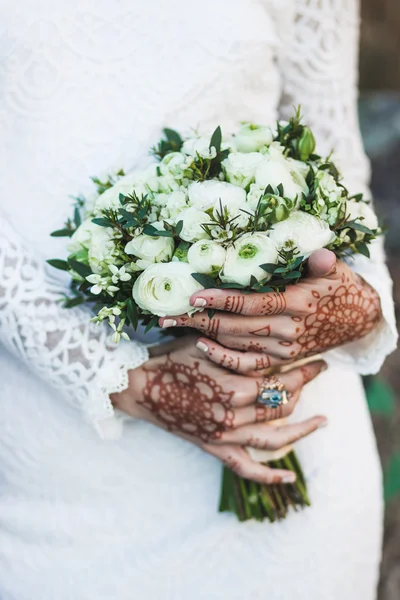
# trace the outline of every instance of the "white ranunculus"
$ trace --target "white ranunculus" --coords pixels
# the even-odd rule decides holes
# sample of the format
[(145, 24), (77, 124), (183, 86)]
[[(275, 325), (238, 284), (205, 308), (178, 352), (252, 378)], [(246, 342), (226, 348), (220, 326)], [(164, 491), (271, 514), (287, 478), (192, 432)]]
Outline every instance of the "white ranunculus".
[(161, 236), (157, 237), (150, 236), (145, 234), (142, 234), (135, 237), (125, 245), (125, 252), (138, 258), (151, 263), (166, 261), (170, 260), (174, 250), (174, 242), (172, 237)]
[(188, 191), (189, 197), (189, 204), (199, 210), (206, 211), (213, 208), (214, 214), (220, 211), (221, 205), (227, 209), (228, 213), (231, 218), (241, 214), (241, 209), (246, 207), (246, 192), (241, 188), (229, 183), (216, 180), (209, 180), (201, 182), (195, 182), (189, 185)]
[(292, 200), (301, 199), (302, 193), (308, 193), (308, 187), (304, 175), (303, 164), (285, 157), (279, 148), (274, 147), (270, 147), (268, 152), (264, 156), (264, 161), (257, 167), (255, 181), (257, 186), (266, 188), (269, 184), (276, 192), (277, 187), (282, 184), (284, 191), (284, 196)]
[(223, 161), (222, 165), (228, 182), (240, 187), (245, 188), (250, 184), (254, 182), (256, 170), (259, 164), (263, 162), (264, 158), (262, 154), (255, 152), (244, 153), (242, 152), (233, 152)]
[(100, 263), (104, 261), (111, 261), (114, 255), (115, 247), (112, 237), (114, 232), (112, 228), (103, 227), (93, 223), (91, 219), (86, 219), (72, 236), (68, 245), (68, 249), (71, 254), (76, 253), (83, 249), (87, 249), (88, 253), (88, 260), (93, 272), (97, 273), (100, 268)]
[(187, 201), (187, 197), (184, 191), (174, 191), (166, 197), (165, 204), (160, 215), (164, 218), (170, 218), (175, 223), (179, 214), (185, 209), (188, 208)]
[(188, 249), (188, 261), (194, 272), (210, 274), (210, 273), (219, 272), (223, 266), (226, 255), (226, 251), (218, 242), (211, 240), (199, 240)]
[(188, 139), (184, 142), (181, 150), (185, 154), (190, 156), (194, 158), (198, 155), (206, 159), (210, 159), (215, 158), (217, 153), (215, 147), (210, 147), (211, 134), (210, 136), (194, 137)]
[(348, 216), (350, 220), (356, 220), (369, 229), (374, 230), (378, 228), (379, 226), (378, 218), (373, 210), (370, 205), (362, 201), (361, 202), (357, 202), (353, 200), (348, 200), (346, 204), (346, 216)]
[(250, 185), (250, 187), (247, 196), (247, 202), (248, 208), (247, 210), (251, 211), (255, 211), (258, 205), (260, 199), (264, 194), (265, 188), (254, 183)]
[(185, 170), (190, 166), (191, 162), (191, 158), (184, 154), (180, 152), (173, 152), (167, 154), (161, 161), (159, 165), (160, 172), (164, 176), (171, 176), (175, 179), (180, 180), (183, 176)]
[(202, 224), (210, 223), (211, 219), (208, 214), (193, 207), (188, 208), (179, 213), (176, 218), (177, 222), (182, 221), (183, 225), (180, 235), (180, 238), (188, 242), (194, 242), (198, 240), (208, 238), (207, 234), (202, 227)]
[(186, 313), (194, 309), (189, 302), (191, 295), (204, 288), (191, 276), (193, 269), (187, 263), (179, 262), (164, 263), (154, 264), (149, 267), (139, 276), (134, 285), (132, 293), (134, 299), (140, 308), (161, 317), (178, 315)]
[(256, 233), (248, 233), (239, 238), (232, 246), (228, 247), (225, 263), (220, 275), (222, 281), (229, 283), (237, 283), (246, 286), (250, 284), (251, 275), (259, 281), (269, 279), (271, 276), (259, 266), (265, 263), (272, 263), (277, 264), (278, 260), (278, 251), (274, 242), (270, 239), (266, 233), (260, 232)]
[(256, 152), (265, 146), (269, 146), (273, 140), (273, 135), (271, 129), (267, 127), (251, 124), (244, 124), (239, 130), (235, 138), (237, 150), (244, 153)]
[(123, 177), (112, 187), (99, 196), (94, 205), (94, 212), (97, 213), (105, 209), (114, 208), (120, 208), (121, 206), (119, 199), (119, 194), (130, 195), (134, 192), (140, 197), (152, 192), (158, 191), (159, 185), (155, 166), (152, 165), (141, 173), (133, 173)]
[(336, 236), (334, 232), (330, 230), (329, 226), (326, 222), (319, 218), (302, 211), (293, 211), (287, 219), (274, 225), (272, 229), (268, 232), (270, 237), (275, 243), (279, 249), (289, 251), (295, 249), (303, 256), (307, 257), (316, 250), (326, 247), (335, 240)]

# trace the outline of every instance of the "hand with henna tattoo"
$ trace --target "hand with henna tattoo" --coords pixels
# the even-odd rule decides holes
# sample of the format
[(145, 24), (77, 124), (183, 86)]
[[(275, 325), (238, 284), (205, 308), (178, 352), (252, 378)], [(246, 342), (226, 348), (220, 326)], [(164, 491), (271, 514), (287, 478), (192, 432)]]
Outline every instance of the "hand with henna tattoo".
[(213, 362), (240, 373), (255, 375), (269, 367), (282, 365), (304, 357), (312, 356), (361, 338), (374, 329), (382, 318), (380, 302), (377, 292), (343, 262), (337, 261), (333, 252), (323, 249), (312, 254), (308, 262), (308, 276), (295, 285), (287, 287), (284, 293), (244, 294), (237, 290), (207, 289), (192, 295), (191, 304), (196, 307), (216, 309), (215, 315), (209, 320), (206, 311), (196, 313), (190, 317), (186, 315), (160, 319), (161, 327), (190, 327), (198, 329), (205, 337), (198, 339), (198, 346)]
[[(243, 447), (247, 445), (263, 449), (277, 449), (308, 435), (327, 422), (323, 416), (317, 416), (300, 423), (278, 426), (267, 422), (287, 416), (293, 411), (305, 381), (304, 370), (296, 368), (280, 377), (290, 395), (289, 403), (275, 409), (258, 404), (256, 400), (263, 378), (251, 378), (233, 373), (212, 363), (195, 347), (195, 338), (186, 338), (165, 348), (166, 353), (151, 357), (147, 363), (129, 373), (129, 386), (127, 390), (111, 396), (114, 406), (136, 418), (146, 420), (192, 442), (219, 459), (241, 476), (263, 483), (282, 482), (293, 482), (294, 473), (288, 471), (271, 469), (254, 461)], [(307, 381), (314, 379), (325, 366), (324, 361), (315, 361), (307, 366)]]

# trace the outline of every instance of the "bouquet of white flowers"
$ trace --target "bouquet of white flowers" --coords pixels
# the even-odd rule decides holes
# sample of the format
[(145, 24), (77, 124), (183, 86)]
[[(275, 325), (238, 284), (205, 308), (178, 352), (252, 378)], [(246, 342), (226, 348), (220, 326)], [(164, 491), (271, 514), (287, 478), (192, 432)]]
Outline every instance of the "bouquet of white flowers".
[[(189, 301), (193, 293), (205, 288), (231, 288), (263, 293), (283, 291), (287, 285), (294, 285), (302, 276), (306, 259), (315, 249), (328, 248), (340, 257), (356, 253), (369, 254), (368, 245), (380, 231), (374, 212), (359, 194), (351, 197), (341, 181), (338, 171), (329, 158), (325, 160), (315, 153), (315, 141), (311, 130), (302, 124), (298, 110), (290, 122), (279, 122), (275, 128), (244, 123), (233, 136), (224, 137), (219, 126), (211, 136), (194, 135), (184, 138), (171, 129), (164, 129), (165, 138), (151, 151), (158, 160), (144, 171), (126, 175), (122, 170), (102, 181), (96, 178), (97, 195), (89, 201), (77, 197), (73, 220), (68, 220), (63, 229), (53, 232), (52, 236), (70, 236), (69, 253), (67, 261), (56, 259), (48, 261), (52, 266), (70, 272), (73, 294), (64, 301), (65, 308), (85, 302), (93, 303), (96, 322), (109, 321), (116, 344), (122, 338), (129, 339), (127, 328), (143, 321), (149, 329), (158, 324), (158, 318), (195, 312)], [(293, 469), (297, 474), (297, 483), (287, 486), (263, 486), (245, 481), (225, 470), (220, 510), (234, 510), (240, 518), (276, 519), (285, 515), (288, 506), (309, 504), (304, 478), (293, 451), (289, 449), (289, 453), (269, 462), (273, 467)]]

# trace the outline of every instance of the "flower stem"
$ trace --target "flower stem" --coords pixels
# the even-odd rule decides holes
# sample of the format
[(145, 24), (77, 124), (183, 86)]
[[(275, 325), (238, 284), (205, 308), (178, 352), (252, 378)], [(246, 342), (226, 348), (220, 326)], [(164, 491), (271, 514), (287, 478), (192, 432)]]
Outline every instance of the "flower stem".
[(266, 464), (272, 468), (287, 469), (296, 473), (297, 479), (293, 484), (276, 484), (264, 485), (243, 479), (225, 468), (223, 475), (219, 511), (223, 512), (227, 511), (235, 513), (240, 521), (252, 519), (260, 521), (267, 519), (271, 522), (285, 518), (290, 508), (296, 510), (310, 505), (305, 478), (295, 453), (291, 451), (286, 456), (279, 460), (272, 461)]

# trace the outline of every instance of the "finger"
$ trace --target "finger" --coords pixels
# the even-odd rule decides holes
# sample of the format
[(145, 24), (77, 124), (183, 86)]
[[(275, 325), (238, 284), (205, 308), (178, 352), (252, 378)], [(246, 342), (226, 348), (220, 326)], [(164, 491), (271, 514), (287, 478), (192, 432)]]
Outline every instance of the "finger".
[[(197, 340), (196, 347), (207, 355), (210, 360), (216, 364), (232, 371), (242, 374), (259, 376), (260, 372), (265, 372), (268, 368), (290, 363), (293, 359), (283, 359), (271, 356), (267, 354), (263, 354), (261, 349), (256, 352), (250, 350), (242, 351), (228, 348), (220, 344), (214, 340), (202, 337)], [(235, 340), (242, 346), (243, 340)], [(250, 344), (247, 348), (253, 348)]]
[(239, 476), (262, 484), (283, 483), (292, 483), (296, 480), (296, 476), (292, 471), (280, 469), (273, 469), (255, 461), (251, 457), (243, 448), (235, 446), (215, 446), (205, 444), (203, 448), (206, 452), (222, 461), (225, 465)]
[(277, 450), (293, 443), (309, 435), (318, 429), (327, 425), (327, 419), (323, 416), (316, 416), (302, 422), (278, 427), (265, 423), (261, 424), (244, 426), (237, 429), (224, 432), (219, 440), (220, 443), (237, 444), (241, 446), (250, 446), (257, 449), (270, 450)]
[(334, 280), (338, 278), (337, 263), (337, 259), (334, 253), (328, 249), (322, 248), (312, 253), (308, 260), (308, 276), (314, 278), (325, 278)]
[(212, 339), (216, 339), (220, 334), (229, 335), (237, 337), (242, 336), (254, 336), (256, 340), (262, 338), (273, 336), (279, 339), (286, 340), (296, 339), (302, 330), (301, 320), (294, 321), (289, 317), (285, 315), (273, 317), (266, 317), (246, 316), (229, 314), (219, 311), (210, 319), (205, 312), (200, 312), (196, 313), (191, 316), (186, 315), (182, 315), (171, 318), (160, 318), (159, 322), (162, 328), (171, 327), (185, 327), (194, 328), (200, 331)]
[(286, 312), (290, 314), (298, 314), (299, 298), (294, 298), (291, 287), (288, 287), (285, 293), (273, 292), (265, 294), (258, 293), (246, 294), (238, 290), (211, 289), (203, 290), (191, 296), (190, 301), (191, 305), (197, 308), (209, 308), (234, 313), (239, 313), (245, 315), (277, 315)]

